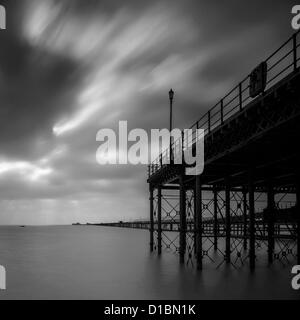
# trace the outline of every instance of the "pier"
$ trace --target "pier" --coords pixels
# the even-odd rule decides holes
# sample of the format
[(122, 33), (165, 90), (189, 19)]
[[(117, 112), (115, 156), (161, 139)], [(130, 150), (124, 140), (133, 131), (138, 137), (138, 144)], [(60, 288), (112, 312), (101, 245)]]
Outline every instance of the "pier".
[[(145, 229), (150, 231), (150, 250), (160, 255), (166, 250), (176, 253), (181, 264), (193, 264), (199, 270), (203, 269), (206, 263), (215, 263), (217, 268), (228, 263), (235, 267), (247, 266), (253, 271), (259, 259), (268, 265), (278, 262), (282, 264), (300, 263), (299, 189), (300, 179), (300, 171), (299, 167), (300, 111), (299, 33), (298, 31), (241, 81), (212, 108), (191, 126), (193, 130), (204, 129), (205, 161), (204, 172), (198, 176), (190, 176), (185, 173), (188, 166), (184, 163), (180, 165), (171, 162), (178, 151), (176, 140), (148, 167), (149, 201), (149, 217), (148, 221), (122, 222), (101, 225)], [(186, 138), (183, 133), (181, 145), (184, 149)]]

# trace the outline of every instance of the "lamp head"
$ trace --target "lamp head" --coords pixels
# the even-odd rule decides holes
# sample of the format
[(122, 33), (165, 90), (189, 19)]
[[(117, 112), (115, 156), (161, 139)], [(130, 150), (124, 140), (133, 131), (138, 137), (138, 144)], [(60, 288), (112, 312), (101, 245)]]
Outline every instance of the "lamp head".
[(169, 92), (169, 99), (172, 100), (173, 100), (174, 96), (174, 91), (171, 89)]

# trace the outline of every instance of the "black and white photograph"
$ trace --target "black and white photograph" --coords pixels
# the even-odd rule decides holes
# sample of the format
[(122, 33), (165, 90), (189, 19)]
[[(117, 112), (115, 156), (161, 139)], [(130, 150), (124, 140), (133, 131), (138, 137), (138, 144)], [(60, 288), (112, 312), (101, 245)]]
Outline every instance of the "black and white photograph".
[(300, 1), (277, 0), (0, 0), (0, 300), (101, 300), (100, 316), (150, 319), (181, 314), (200, 319), (202, 310), (196, 302), (215, 301), (215, 309), (221, 311), (218, 301), (257, 300), (300, 300), (300, 57)]

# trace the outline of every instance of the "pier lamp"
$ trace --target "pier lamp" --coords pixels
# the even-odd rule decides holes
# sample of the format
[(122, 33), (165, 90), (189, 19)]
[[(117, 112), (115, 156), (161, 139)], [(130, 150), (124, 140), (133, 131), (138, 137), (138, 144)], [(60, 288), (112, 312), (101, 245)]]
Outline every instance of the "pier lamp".
[(174, 95), (174, 91), (171, 89), (169, 92), (170, 108), (170, 133), (172, 130), (172, 111), (173, 103)]
[(172, 112), (173, 106), (174, 92), (171, 88), (169, 92), (170, 108), (170, 164), (171, 164), (173, 159), (172, 154), (172, 134), (171, 136), (172, 128)]

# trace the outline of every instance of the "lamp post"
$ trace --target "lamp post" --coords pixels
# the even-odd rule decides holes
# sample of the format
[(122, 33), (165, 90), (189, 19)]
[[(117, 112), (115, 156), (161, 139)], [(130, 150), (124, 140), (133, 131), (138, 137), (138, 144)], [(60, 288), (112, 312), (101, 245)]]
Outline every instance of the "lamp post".
[(172, 127), (172, 114), (174, 94), (174, 92), (171, 88), (169, 92), (170, 108), (170, 128), (169, 126), (170, 132), (170, 164), (172, 164), (172, 137), (171, 133), (173, 128)]
[(171, 89), (169, 92), (170, 108), (170, 133), (172, 130), (172, 113), (173, 103), (174, 95), (174, 91)]

